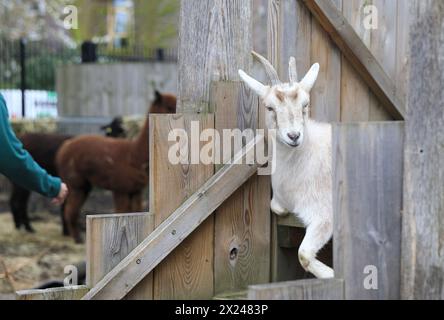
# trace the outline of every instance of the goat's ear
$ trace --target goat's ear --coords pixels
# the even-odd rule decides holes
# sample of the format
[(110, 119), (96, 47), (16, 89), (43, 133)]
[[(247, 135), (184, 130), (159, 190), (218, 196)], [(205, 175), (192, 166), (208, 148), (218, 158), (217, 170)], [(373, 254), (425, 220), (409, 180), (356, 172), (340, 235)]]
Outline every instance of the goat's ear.
[(239, 75), (242, 81), (252, 90), (258, 95), (262, 98), (266, 95), (267, 90), (267, 86), (264, 85), (258, 81), (246, 74), (243, 70), (239, 70)]
[(319, 72), (319, 64), (317, 63), (315, 63), (310, 69), (300, 83), (301, 87), (308, 92), (310, 92), (313, 87), (315, 82), (316, 82)]
[(159, 91), (155, 90), (155, 101), (157, 102), (161, 102), (162, 100), (162, 95)]

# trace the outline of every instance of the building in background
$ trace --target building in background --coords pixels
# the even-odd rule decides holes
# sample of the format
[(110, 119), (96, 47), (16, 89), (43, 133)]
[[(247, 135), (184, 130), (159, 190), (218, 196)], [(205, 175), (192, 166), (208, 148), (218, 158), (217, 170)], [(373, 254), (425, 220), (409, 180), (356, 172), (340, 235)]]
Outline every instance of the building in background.
[[(85, 41), (91, 41), (98, 44), (99, 63), (108, 63), (116, 61), (142, 61), (163, 60), (174, 61), (176, 57), (178, 18), (181, 0), (17, 0), (0, 0), (0, 91), (5, 95), (11, 116), (15, 118), (20, 117), (24, 108), (26, 117), (57, 117), (57, 95), (55, 91), (55, 71), (58, 65), (69, 63), (80, 63), (80, 45)], [(69, 5), (74, 5), (78, 12), (78, 29), (66, 30), (64, 24), (65, 14), (63, 9)], [(24, 44), (24, 56), (21, 50), (20, 41)]]

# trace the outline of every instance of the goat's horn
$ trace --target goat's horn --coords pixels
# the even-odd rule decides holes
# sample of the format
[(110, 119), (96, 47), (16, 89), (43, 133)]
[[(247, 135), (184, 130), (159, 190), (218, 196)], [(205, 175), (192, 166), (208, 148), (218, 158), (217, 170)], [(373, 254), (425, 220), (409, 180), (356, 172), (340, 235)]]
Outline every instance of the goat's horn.
[(291, 57), (289, 63), (289, 79), (291, 84), (297, 83), (298, 81), (297, 70), (296, 63), (296, 59), (293, 57)]
[(252, 51), (252, 54), (263, 66), (264, 67), (267, 74), (272, 83), (272, 85), (276, 85), (281, 83), (280, 79), (279, 79), (277, 71), (275, 69), (268, 60), (261, 55), (254, 51)]

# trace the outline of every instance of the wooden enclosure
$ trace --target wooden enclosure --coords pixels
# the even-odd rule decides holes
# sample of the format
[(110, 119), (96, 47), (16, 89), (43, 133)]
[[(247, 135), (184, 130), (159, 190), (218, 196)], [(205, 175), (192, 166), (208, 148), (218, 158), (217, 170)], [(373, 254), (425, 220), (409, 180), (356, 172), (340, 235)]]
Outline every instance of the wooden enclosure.
[[(181, 8), (179, 58), (179, 115), (150, 115), (150, 213), (89, 217), (87, 226), (88, 258), (88, 292), (82, 299), (203, 299), (235, 297), (254, 299), (400, 299), (404, 267), (401, 263), (401, 248), (411, 246), (402, 225), (404, 174), (405, 117), (410, 112), (406, 105), (409, 48), (408, 43), (409, 27), (416, 17), (412, 12), (418, 4), (415, 0), (386, 1), (382, 0), (243, 0), (217, 1), (183, 0)], [(295, 218), (278, 219), (270, 213), (270, 177), (256, 175), (258, 165), (236, 164), (172, 164), (167, 160), (169, 147), (168, 134), (172, 129), (195, 130), (264, 128), (264, 109), (256, 97), (239, 82), (237, 69), (254, 70), (250, 53), (252, 49), (264, 53), (277, 68), (282, 79), (286, 81), (289, 56), (295, 55), (300, 77), (315, 61), (321, 64), (320, 75), (312, 93), (312, 118), (333, 123), (334, 239), (332, 253), (324, 255), (334, 265), (335, 280), (304, 279), (297, 257), (297, 250), (304, 232)], [(234, 159), (244, 159), (266, 143), (263, 136), (233, 148)], [(363, 24), (365, 5), (374, 5), (379, 15), (377, 30), (366, 29)], [(376, 280), (368, 281), (376, 269)]]

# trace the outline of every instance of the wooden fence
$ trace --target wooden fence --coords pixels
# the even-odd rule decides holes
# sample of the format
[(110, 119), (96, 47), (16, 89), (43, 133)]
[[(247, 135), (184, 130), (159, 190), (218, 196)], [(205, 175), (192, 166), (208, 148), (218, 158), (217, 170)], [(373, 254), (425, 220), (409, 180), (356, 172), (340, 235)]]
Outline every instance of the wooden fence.
[[(208, 299), (229, 292), (244, 291), (244, 297), (254, 299), (400, 299), (402, 278), (401, 246), (410, 240), (405, 235), (401, 244), (404, 164), (404, 121), (406, 112), (405, 95), (406, 59), (407, 43), (407, 27), (401, 28), (410, 19), (405, 6), (408, 1), (370, 1), (380, 8), (382, 33), (362, 29), (362, 6), (369, 1), (311, 0), (268, 0), (268, 56), (284, 75), (289, 54), (296, 54), (299, 71), (305, 72), (311, 62), (319, 61), (322, 67), (320, 77), (314, 90), (312, 115), (316, 118), (333, 122), (333, 151), (334, 219), (333, 264), (336, 278), (328, 280), (309, 280), (272, 283), (287, 277), (296, 277), (297, 246), (301, 233), (297, 221), (278, 219), (269, 214), (270, 186), (269, 177), (256, 177), (257, 165), (241, 165), (227, 164), (222, 167), (209, 164), (173, 165), (167, 160), (168, 150), (167, 133), (176, 127), (190, 133), (192, 121), (199, 121), (198, 132), (208, 128), (225, 129), (234, 128), (263, 128), (263, 110), (256, 98), (238, 82), (236, 71), (240, 68), (249, 69), (251, 65), (252, 3), (239, 0), (211, 3), (198, 0), (185, 0), (181, 8), (181, 36), (179, 50), (179, 114), (150, 116), (150, 203), (152, 210), (149, 214), (90, 217), (88, 223), (89, 291), (83, 299)], [(249, 142), (242, 150), (234, 150), (236, 159), (243, 159), (266, 141), (262, 138)], [(203, 44), (203, 38), (213, 40)]]

